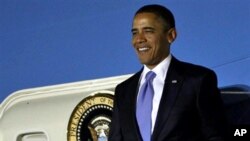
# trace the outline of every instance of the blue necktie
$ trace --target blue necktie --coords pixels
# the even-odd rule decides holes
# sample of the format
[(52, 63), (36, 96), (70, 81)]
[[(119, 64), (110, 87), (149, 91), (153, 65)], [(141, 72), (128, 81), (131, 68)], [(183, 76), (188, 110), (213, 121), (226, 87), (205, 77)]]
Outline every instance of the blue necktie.
[(146, 74), (145, 81), (142, 86), (140, 92), (138, 96), (136, 114), (138, 124), (143, 141), (150, 141), (151, 137), (151, 120), (152, 102), (154, 94), (153, 86), (152, 82), (154, 78), (156, 75), (154, 72), (150, 71)]

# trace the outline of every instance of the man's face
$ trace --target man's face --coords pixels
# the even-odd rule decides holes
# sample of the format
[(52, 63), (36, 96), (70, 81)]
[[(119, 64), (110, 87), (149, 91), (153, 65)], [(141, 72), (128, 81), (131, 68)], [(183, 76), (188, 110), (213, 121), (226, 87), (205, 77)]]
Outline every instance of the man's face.
[(165, 30), (163, 20), (155, 15), (156, 14), (148, 13), (138, 13), (134, 18), (134, 19), (132, 27), (132, 32), (133, 36), (132, 39), (132, 43), (136, 51), (138, 57), (141, 63), (144, 64), (151, 69), (152, 69), (169, 55), (169, 50), (170, 44), (168, 40), (169, 33)]

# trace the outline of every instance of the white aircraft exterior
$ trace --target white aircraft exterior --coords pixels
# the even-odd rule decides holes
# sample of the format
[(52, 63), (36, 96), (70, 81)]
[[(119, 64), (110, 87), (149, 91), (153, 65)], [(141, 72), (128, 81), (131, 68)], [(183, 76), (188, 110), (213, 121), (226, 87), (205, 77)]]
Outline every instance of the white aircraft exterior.
[(73, 139), (69, 139), (69, 132), (68, 128), (70, 120), (72, 113), (76, 107), (81, 101), (89, 96), (92, 96), (98, 94), (108, 94), (113, 95), (115, 86), (129, 77), (131, 75), (125, 75), (123, 76), (113, 77), (100, 79), (90, 80), (79, 82), (58, 85), (43, 87), (21, 90), (14, 93), (5, 99), (1, 105), (0, 110), (0, 141), (60, 141), (75, 140)]

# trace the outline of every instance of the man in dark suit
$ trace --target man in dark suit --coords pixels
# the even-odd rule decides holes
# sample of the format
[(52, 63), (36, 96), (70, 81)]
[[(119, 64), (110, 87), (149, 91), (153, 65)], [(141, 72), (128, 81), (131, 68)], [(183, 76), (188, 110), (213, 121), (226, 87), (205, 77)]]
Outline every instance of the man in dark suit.
[[(217, 81), (216, 74), (212, 71), (204, 67), (178, 61), (170, 52), (170, 46), (177, 36), (173, 14), (165, 7), (158, 5), (148, 5), (139, 9), (135, 14), (132, 26), (132, 43), (140, 61), (144, 66), (141, 70), (127, 80), (118, 85), (115, 91), (114, 108), (109, 137), (109, 141), (198, 141), (224, 141), (225, 129), (225, 121), (222, 102), (219, 91), (217, 87)], [(141, 95), (144, 95), (149, 89), (153, 95), (151, 101), (141, 107)], [(150, 71), (153, 76), (148, 80), (147, 75)], [(148, 113), (146, 109), (151, 109)], [(146, 85), (147, 89), (143, 86)]]

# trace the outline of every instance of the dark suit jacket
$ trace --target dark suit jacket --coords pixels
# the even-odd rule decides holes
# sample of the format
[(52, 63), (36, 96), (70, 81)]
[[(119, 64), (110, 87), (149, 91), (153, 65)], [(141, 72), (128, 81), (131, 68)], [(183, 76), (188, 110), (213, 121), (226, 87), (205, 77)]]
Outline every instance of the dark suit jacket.
[[(152, 135), (152, 141), (223, 141), (225, 120), (223, 106), (219, 91), (217, 87), (217, 79), (214, 72), (206, 68), (178, 61), (173, 56), (168, 71), (165, 81), (162, 97), (160, 103), (155, 125)], [(140, 77), (142, 70), (117, 86), (115, 91), (114, 108), (109, 137), (109, 141), (140, 141), (142, 140), (136, 120), (136, 105), (138, 86)], [(178, 81), (175, 84), (173, 80)]]

